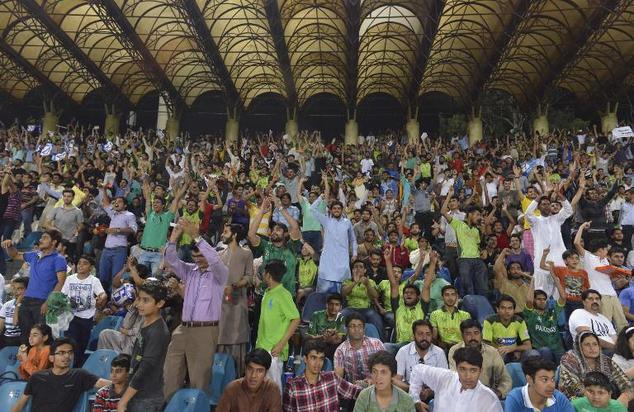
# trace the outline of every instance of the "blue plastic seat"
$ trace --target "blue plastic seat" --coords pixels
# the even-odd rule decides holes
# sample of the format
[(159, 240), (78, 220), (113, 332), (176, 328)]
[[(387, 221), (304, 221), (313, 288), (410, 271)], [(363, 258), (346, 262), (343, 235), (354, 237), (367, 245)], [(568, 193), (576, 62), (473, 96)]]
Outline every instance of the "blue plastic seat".
[(91, 396), (96, 392), (94, 390), (90, 390), (82, 393), (79, 398), (73, 409), (73, 412), (90, 412), (90, 400)]
[(381, 339), (379, 332), (377, 328), (374, 324), (369, 323), (365, 323), (365, 335), (372, 338)]
[(236, 371), (235, 360), (229, 355), (225, 353), (220, 353), (216, 352), (214, 355), (214, 360), (212, 368), (212, 373), (209, 391), (211, 394), (207, 408), (211, 405), (217, 405), (226, 386), (232, 381), (236, 379)]
[[(26, 386), (26, 382), (6, 382), (0, 386), (0, 412), (10, 412), (13, 407), (22, 395), (24, 391)], [(31, 407), (31, 403), (30, 400), (22, 411), (29, 412)]]
[(18, 363), (16, 356), (18, 352), (18, 346), (9, 346), (0, 350), (0, 373), (4, 372), (8, 366), (15, 365)]
[(302, 312), (301, 318), (302, 322), (309, 323), (311, 319), (313, 313), (320, 310), (324, 310), (326, 307), (328, 294), (324, 293), (314, 292), (307, 296)]
[(117, 330), (120, 326), (122, 321), (122, 317), (116, 316), (108, 316), (95, 325), (92, 329), (86, 353), (94, 352), (97, 349), (98, 339), (101, 332), (106, 329), (112, 329)]
[[(322, 367), (322, 371), (332, 371), (334, 370), (332, 361), (328, 358), (324, 358), (324, 363)], [(305, 372), (306, 367), (305, 363), (303, 359), (301, 359), (298, 368), (295, 372), (295, 376), (299, 376), (304, 374)]]
[(111, 370), (111, 362), (118, 354), (116, 351), (108, 349), (100, 349), (90, 354), (84, 363), (82, 368), (91, 373), (103, 379), (109, 379)]
[(521, 363), (517, 362), (513, 362), (505, 365), (506, 368), (512, 380), (512, 388), (520, 387), (526, 385), (526, 378), (522, 369)]
[(462, 301), (462, 309), (470, 313), (472, 318), (478, 320), (482, 326), (484, 321), (488, 316), (489, 316), (495, 313), (492, 306), (489, 302), (484, 296), (476, 295), (465, 295)]
[(167, 406), (164, 412), (209, 412), (209, 399), (205, 393), (197, 389), (181, 389), (174, 394)]

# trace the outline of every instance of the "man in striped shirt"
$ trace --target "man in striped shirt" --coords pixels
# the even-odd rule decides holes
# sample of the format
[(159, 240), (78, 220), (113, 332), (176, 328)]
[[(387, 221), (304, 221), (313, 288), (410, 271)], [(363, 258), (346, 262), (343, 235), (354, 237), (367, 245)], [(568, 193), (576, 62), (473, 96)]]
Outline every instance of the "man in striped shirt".
[(352, 401), (356, 399), (362, 388), (348, 382), (335, 372), (322, 370), (325, 358), (326, 347), (323, 341), (311, 340), (306, 345), (304, 358), (306, 366), (304, 375), (289, 379), (284, 390), (283, 403), (283, 412), (310, 412), (314, 411), (327, 412), (340, 412), (340, 398)]

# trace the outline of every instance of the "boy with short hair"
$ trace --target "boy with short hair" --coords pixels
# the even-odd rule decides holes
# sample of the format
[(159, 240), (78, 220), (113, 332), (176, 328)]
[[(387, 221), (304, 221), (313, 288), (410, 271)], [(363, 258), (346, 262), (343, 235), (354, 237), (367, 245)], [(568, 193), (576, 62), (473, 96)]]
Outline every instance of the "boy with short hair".
[(161, 316), (161, 309), (165, 304), (167, 297), (167, 287), (161, 282), (155, 279), (147, 279), (139, 288), (137, 300), (137, 308), (139, 313), (144, 319), (142, 326), (133, 348), (131, 364), (129, 385), (120, 400), (118, 408), (130, 412), (161, 412), (164, 401), (163, 394), (163, 367), (170, 338), (170, 334), (167, 325)]
[(123, 353), (113, 359), (111, 363), (111, 384), (103, 387), (97, 392), (92, 412), (116, 412), (121, 397), (127, 388), (129, 376), (131, 356)]
[(610, 380), (605, 374), (597, 371), (587, 373), (583, 381), (584, 387), (584, 397), (573, 399), (572, 404), (577, 412), (623, 412), (627, 411), (626, 407), (618, 401), (611, 398), (612, 392), (612, 388)]
[(3, 332), (0, 341), (0, 348), (8, 346), (20, 346), (21, 342), (21, 331), (18, 322), (18, 310), (22, 303), (25, 291), (28, 285), (29, 279), (28, 277), (20, 277), (12, 279), (11, 284), (14, 298), (6, 302), (0, 309), (0, 332)]

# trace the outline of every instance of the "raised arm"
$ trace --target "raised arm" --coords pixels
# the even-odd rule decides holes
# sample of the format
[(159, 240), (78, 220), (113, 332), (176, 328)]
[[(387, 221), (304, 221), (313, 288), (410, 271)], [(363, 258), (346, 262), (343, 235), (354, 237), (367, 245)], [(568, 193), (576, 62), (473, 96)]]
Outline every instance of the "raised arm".
[[(432, 251), (430, 254), (430, 258), (429, 263), (425, 277), (423, 283), (423, 287), (421, 293), (421, 298), (424, 303), (429, 303), (431, 299), (431, 286), (433, 282), (436, 278), (436, 268), (438, 260), (438, 255), (436, 251)], [(422, 270), (422, 262), (424, 257), (421, 255), (417, 267), (417, 271), (420, 265)]]
[(579, 228), (574, 239), (574, 245), (580, 257), (582, 257), (585, 255), (586, 251), (583, 245), (582, 246), (583, 231), (590, 226), (592, 222), (591, 221), (587, 221), (582, 224)]
[(508, 276), (506, 267), (505, 262), (506, 257), (510, 254), (510, 249), (506, 248), (501, 251), (501, 252), (496, 259), (494, 265), (493, 269), (495, 276), (496, 286), (499, 288), (501, 284), (503, 284), (507, 277)]
[(263, 218), (264, 214), (270, 212), (271, 208), (271, 199), (268, 197), (264, 197), (262, 203), (262, 204), (257, 213), (252, 224), (249, 225), (249, 229), (247, 237), (252, 246), (255, 247), (259, 246), (260, 242), (260, 238), (257, 234), (257, 231)]
[(453, 218), (452, 217), (449, 213), (449, 209), (448, 206), (449, 202), (453, 196), (454, 194), (454, 189), (453, 184), (449, 189), (447, 196), (444, 201), (441, 210), (442, 217), (443, 215), (448, 223), (450, 223)]

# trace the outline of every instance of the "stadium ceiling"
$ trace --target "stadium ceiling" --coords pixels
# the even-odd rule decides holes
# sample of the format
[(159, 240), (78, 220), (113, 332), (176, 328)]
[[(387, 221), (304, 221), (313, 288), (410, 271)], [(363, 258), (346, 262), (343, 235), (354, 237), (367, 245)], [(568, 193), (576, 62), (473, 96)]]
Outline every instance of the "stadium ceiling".
[(19, 100), (36, 87), (79, 103), (90, 93), (100, 92), (106, 101), (133, 108), (147, 92), (158, 91), (172, 108), (191, 106), (198, 96), (211, 90), (223, 93), (229, 107), (246, 109), (256, 97), (269, 92), (281, 96), (291, 108), (301, 107), (311, 97), (324, 92), (337, 96), (352, 110), (366, 97), (377, 92), (391, 95), (405, 107), (415, 106), (421, 96), (431, 93), (443, 93), (465, 108), (477, 104), (483, 92), (489, 89), (505, 90), (526, 108), (541, 102), (553, 87), (565, 88), (582, 100), (609, 99), (633, 84), (634, 44), (634, 0), (208, 0), (3, 0), (0, 4), (0, 90)]

